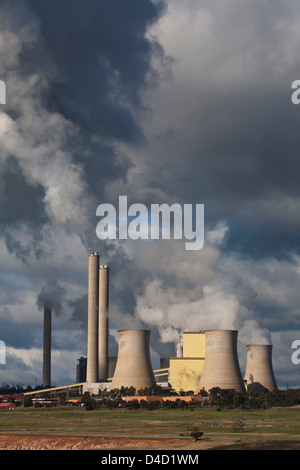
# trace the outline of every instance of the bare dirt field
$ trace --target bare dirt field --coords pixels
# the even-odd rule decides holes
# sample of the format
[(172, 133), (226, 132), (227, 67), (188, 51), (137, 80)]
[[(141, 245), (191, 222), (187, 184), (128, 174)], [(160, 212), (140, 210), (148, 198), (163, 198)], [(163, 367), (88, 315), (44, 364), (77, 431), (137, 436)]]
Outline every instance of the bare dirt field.
[[(155, 409), (151, 410), (135, 409), (103, 409), (87, 411), (81, 408), (61, 406), (54, 408), (25, 408), (21, 406), (13, 411), (0, 411), (0, 450), (116, 450), (133, 451), (156, 450), (175, 451), (226, 450), (292, 450), (300, 448), (300, 407), (278, 408), (263, 410), (220, 410), (213, 408), (175, 409)], [(199, 439), (195, 440), (193, 436), (194, 431), (201, 431)], [(243, 429), (236, 430), (236, 424), (243, 422)]]
[(0, 435), (0, 450), (107, 450), (163, 450), (182, 451), (191, 450), (195, 451), (208, 450), (298, 450), (300, 446), (300, 439), (269, 439), (268, 436), (255, 438), (253, 435), (251, 439), (242, 439), (239, 437), (227, 437), (213, 436), (206, 438), (202, 438), (196, 442), (187, 438), (148, 438), (133, 438), (95, 437), (72, 436), (22, 435)]

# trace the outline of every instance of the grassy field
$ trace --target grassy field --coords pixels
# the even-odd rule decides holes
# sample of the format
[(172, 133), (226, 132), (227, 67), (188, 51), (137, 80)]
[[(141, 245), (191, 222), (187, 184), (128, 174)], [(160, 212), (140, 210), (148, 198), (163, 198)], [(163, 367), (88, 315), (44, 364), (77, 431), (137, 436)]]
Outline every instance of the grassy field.
[[(171, 437), (188, 436), (192, 429), (197, 429), (205, 434), (203, 436), (217, 435), (229, 435), (238, 432), (241, 436), (262, 435), (271, 437), (300, 438), (300, 407), (282, 408), (274, 408), (266, 410), (218, 410), (214, 408), (172, 409), (163, 408), (154, 410), (121, 408), (117, 409), (103, 409), (87, 411), (82, 407), (75, 407), (59, 406), (55, 408), (26, 408), (22, 406), (12, 411), (0, 411), (0, 433), (4, 434), (15, 433), (30, 434), (41, 433), (45, 435), (94, 436), (155, 437)], [(242, 431), (238, 424), (244, 424)]]

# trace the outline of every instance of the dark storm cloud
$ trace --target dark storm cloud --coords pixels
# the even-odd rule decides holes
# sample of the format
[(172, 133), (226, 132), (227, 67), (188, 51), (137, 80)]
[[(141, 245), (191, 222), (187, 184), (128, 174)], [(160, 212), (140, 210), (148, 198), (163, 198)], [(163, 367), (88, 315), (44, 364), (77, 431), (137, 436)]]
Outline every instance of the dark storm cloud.
[[(48, 218), (44, 210), (42, 202), (44, 192), (42, 187), (33, 187), (27, 183), (15, 157), (11, 157), (2, 165), (2, 172), (0, 176), (1, 181), (0, 218), (0, 231), (5, 241), (8, 251), (15, 254), (21, 260), (25, 262), (32, 257), (38, 258), (43, 255), (44, 248), (41, 245), (44, 235), (42, 232), (44, 224), (48, 222)], [(27, 236), (29, 233), (29, 238), (15, 236), (21, 230), (22, 224), (27, 224)]]
[(29, 4), (38, 15), (41, 21), (41, 28), (48, 49), (59, 69), (61, 82), (56, 84), (52, 91), (52, 95), (59, 110), (89, 132), (96, 132), (107, 138), (129, 141), (134, 141), (141, 138), (142, 133), (132, 109), (140, 106), (140, 93), (143, 88), (151, 83), (155, 77), (151, 64), (152, 57), (159, 49), (144, 36), (148, 27), (158, 19), (162, 12), (162, 3), (155, 4), (148, 0), (110, 1), (79, 0), (49, 1), (29, 0)]
[[(58, 2), (27, 0), (18, 0), (14, 5), (4, 0), (2, 6), (2, 31), (9, 39), (3, 42), (3, 57), (10, 57), (4, 63), (4, 78), (8, 81), (7, 113), (9, 117), (6, 121), (12, 132), (6, 159), (12, 156), (16, 163), (14, 170), (14, 189), (19, 182), (20, 195), (25, 194), (17, 203), (15, 195), (7, 184), (3, 186), (2, 227), (9, 250), (24, 260), (41, 254), (37, 243), (32, 243), (32, 248), (16, 237), (17, 223), (27, 224), (27, 233), (36, 239), (44, 236), (40, 228), (48, 222), (50, 227), (56, 226), (57, 211), (64, 211), (63, 223), (68, 231), (77, 231), (87, 249), (92, 249), (97, 240), (94, 231), (96, 204), (102, 200), (107, 184), (111, 182), (125, 181), (128, 171), (133, 165), (127, 155), (115, 149), (120, 142), (140, 142), (143, 138), (139, 113), (144, 111), (140, 96), (143, 89), (155, 84), (160, 75), (151, 62), (154, 57), (163, 56), (163, 52), (158, 43), (145, 37), (148, 29), (163, 13), (163, 2), (139, 1), (62, 1)], [(4, 178), (12, 178), (12, 170), (9, 174), (4, 166)], [(44, 165), (44, 173), (36, 170)], [(58, 198), (62, 204), (58, 210)], [(21, 154), (26, 151), (26, 159)], [(15, 35), (15, 45), (12, 39)]]
[(72, 310), (72, 320), (75, 322), (79, 322), (80, 326), (81, 326), (82, 330), (86, 331), (87, 329), (87, 318), (86, 314), (88, 302), (88, 295), (86, 294), (82, 296), (81, 297), (74, 300), (70, 301), (70, 306)]
[[(160, 356), (174, 356), (174, 346), (181, 330), (188, 328), (225, 327), (238, 325), (245, 337), (252, 337), (252, 329), (266, 326), (283, 331), (296, 326), (297, 312), (298, 259), (286, 259), (298, 250), (299, 220), (299, 109), (290, 102), (291, 84), (299, 70), (300, 23), (295, 2), (239, 0), (170, 0), (167, 12), (160, 3), (144, 0), (14, 0), (1, 0), (0, 5), (0, 78), (7, 80), (7, 106), (0, 110), (1, 201), (1, 242), (3, 273), (10, 275), (10, 298), (2, 291), (1, 320), (8, 322), (6, 332), (13, 348), (20, 344), (21, 334), (13, 336), (13, 322), (23, 325), (19, 315), (22, 311), (28, 324), (40, 319), (44, 300), (50, 297), (57, 315), (56, 345), (73, 344), (78, 348), (78, 338), (69, 334), (78, 326), (85, 332), (87, 324), (87, 250), (99, 250), (102, 262), (110, 266), (110, 333), (120, 328), (143, 327), (152, 329), (152, 347)], [(120, 194), (127, 194), (131, 203), (196, 202), (205, 204), (205, 247), (197, 253), (188, 253), (173, 241), (109, 243), (96, 239), (96, 206), (103, 202), (115, 203)], [(174, 55), (172, 74), (167, 81), (163, 71), (164, 59)], [(37, 345), (37, 336), (25, 329), (24, 347)], [(115, 355), (117, 342), (110, 336), (110, 352)], [(19, 261), (31, 261), (30, 269)]]
[(27, 183), (17, 161), (14, 157), (10, 157), (2, 166), (1, 180), (0, 219), (1, 226), (13, 223), (17, 221), (21, 223), (30, 220), (34, 224), (46, 223), (48, 219), (46, 215), (41, 201), (42, 201), (44, 194), (42, 187), (34, 188)]
[(1, 339), (5, 341), (5, 345), (8, 347), (14, 346), (16, 348), (32, 348), (32, 346), (36, 344), (36, 340), (39, 333), (40, 333), (40, 329), (31, 325), (25, 324), (20, 323), (17, 329), (15, 323), (10, 317), (9, 312), (1, 312), (0, 322), (1, 335)]
[(254, 99), (247, 96), (247, 88), (241, 91), (240, 95), (232, 94), (232, 103), (239, 98), (240, 102), (239, 106), (225, 105), (221, 98), (218, 104), (224, 117), (220, 122), (215, 121), (209, 132), (199, 138), (198, 164), (194, 162), (195, 166), (208, 177), (213, 188), (212, 194), (202, 193), (207, 202), (207, 207), (215, 207), (209, 202), (216, 200), (216, 217), (227, 218), (231, 228), (228, 239), (229, 247), (246, 251), (254, 255), (268, 256), (275, 251), (280, 257), (285, 253), (299, 249), (300, 220), (296, 210), (297, 200), (300, 196), (298, 178), (300, 170), (300, 161), (298, 157), (300, 149), (299, 142), (295, 138), (300, 127), (299, 113), (290, 103), (288, 76), (286, 86), (270, 94), (267, 83), (264, 90)]
[[(152, 179), (174, 197), (205, 202), (207, 227), (212, 226), (220, 219), (227, 220), (231, 230), (228, 236), (228, 248), (242, 250), (256, 256), (267, 256), (272, 252), (282, 256), (288, 251), (299, 250), (298, 238), (300, 231), (298, 204), (300, 195), (298, 177), (300, 171), (299, 142), (300, 117), (299, 108), (291, 103), (291, 83), (299, 75), (300, 63), (296, 45), (300, 42), (298, 31), (299, 19), (295, 2), (247, 2), (229, 1), (196, 2), (192, 1), (169, 3), (170, 9), (179, 25), (189, 25), (191, 34), (182, 34), (182, 41), (174, 39), (180, 55), (173, 66), (177, 84), (163, 87), (167, 100), (161, 95), (162, 103), (160, 107), (169, 106), (169, 123), (160, 129), (160, 138), (165, 131), (165, 136), (173, 129), (172, 140), (165, 140), (165, 155), (152, 171)], [(170, 51), (166, 48), (166, 54), (173, 51), (171, 42)], [(175, 39), (177, 31), (174, 27), (173, 34)]]

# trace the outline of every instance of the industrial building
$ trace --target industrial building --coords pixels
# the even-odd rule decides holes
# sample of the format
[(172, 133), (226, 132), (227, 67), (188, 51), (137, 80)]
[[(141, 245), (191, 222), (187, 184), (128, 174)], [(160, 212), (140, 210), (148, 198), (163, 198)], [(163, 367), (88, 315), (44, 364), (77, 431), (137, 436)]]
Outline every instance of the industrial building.
[(87, 360), (86, 358), (81, 356), (78, 360), (78, 363), (76, 367), (76, 383), (81, 383), (86, 381), (86, 370)]
[[(82, 393), (87, 391), (96, 395), (100, 389), (106, 390), (124, 387), (133, 387), (138, 390), (156, 385), (169, 386), (177, 392), (190, 392), (197, 394), (202, 390), (208, 391), (213, 388), (232, 389), (242, 393), (252, 390), (257, 391), (266, 389), (276, 391), (277, 387), (272, 364), (272, 345), (247, 345), (247, 363), (244, 379), (241, 373), (237, 350), (238, 330), (182, 331), (177, 349), (177, 357), (161, 358), (161, 369), (153, 371), (150, 354), (151, 331), (142, 329), (118, 330), (119, 347), (117, 357), (108, 358), (109, 316), (109, 266), (99, 264), (100, 259), (97, 251), (89, 254), (88, 281), (88, 320), (87, 343), (87, 358), (80, 357), (76, 369), (76, 379)], [(44, 316), (44, 361), (43, 384), (50, 384), (51, 308), (45, 307)]]
[[(196, 393), (203, 389), (207, 391), (214, 387), (232, 389), (244, 393), (248, 384), (259, 383), (262, 387), (275, 391), (277, 387), (272, 366), (271, 347), (251, 345), (246, 347), (248, 355), (246, 375), (243, 380), (239, 364), (237, 349), (238, 330), (210, 330), (206, 331), (183, 331), (177, 349), (177, 357), (162, 359), (161, 364), (167, 360), (168, 366), (158, 371), (163, 373), (157, 375), (176, 391), (192, 391)], [(119, 330), (119, 348), (117, 358), (113, 360), (114, 368), (113, 374), (109, 378), (108, 337), (108, 312), (109, 282), (108, 267), (99, 265), (99, 255), (95, 251), (89, 254), (88, 330), (86, 390), (94, 390), (101, 385), (108, 389), (125, 387), (144, 388), (154, 385), (156, 381), (151, 362), (150, 353), (151, 330)]]
[(188, 331), (184, 331), (180, 337), (180, 341), (177, 347), (177, 357), (170, 358), (169, 363), (169, 382), (175, 391), (194, 391), (198, 388), (199, 382), (199, 377), (200, 377), (204, 366), (206, 349), (205, 332), (201, 331), (197, 332)]

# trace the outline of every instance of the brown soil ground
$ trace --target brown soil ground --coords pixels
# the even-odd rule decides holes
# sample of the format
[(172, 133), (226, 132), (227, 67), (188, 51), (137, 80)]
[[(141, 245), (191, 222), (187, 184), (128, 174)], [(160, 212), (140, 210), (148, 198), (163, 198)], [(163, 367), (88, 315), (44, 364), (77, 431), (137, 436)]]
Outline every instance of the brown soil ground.
[(160, 439), (122, 438), (94, 437), (81, 437), (31, 435), (0, 435), (0, 450), (138, 450), (174, 450), (172, 451), (201, 450), (293, 450), (299, 449), (300, 440), (296, 439), (289, 439), (285, 440), (279, 439), (259, 438), (243, 439), (239, 437), (215, 437), (203, 438), (198, 441), (194, 441), (190, 438)]

